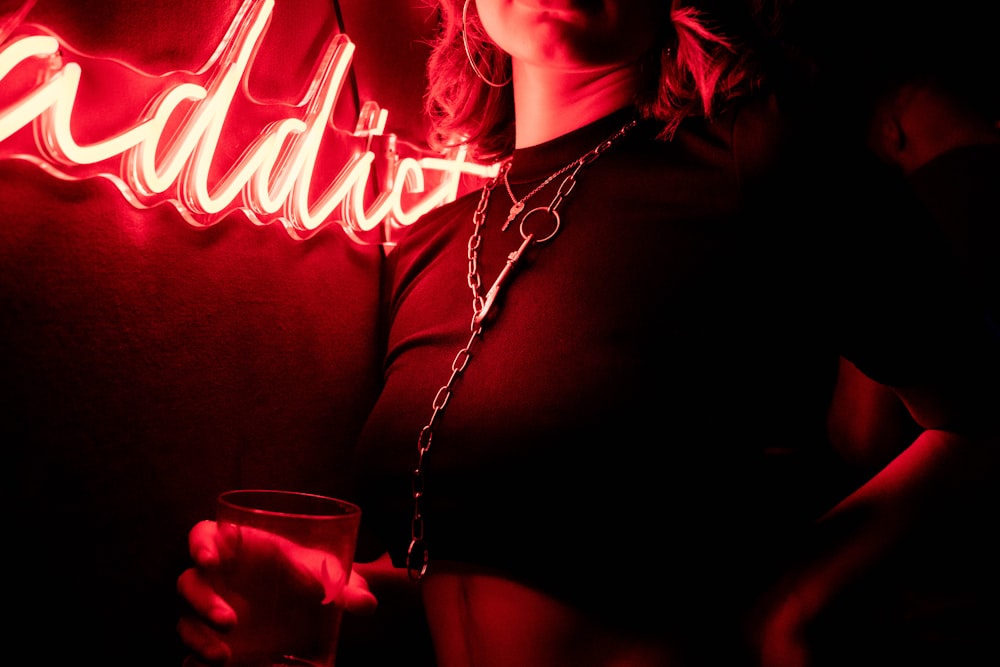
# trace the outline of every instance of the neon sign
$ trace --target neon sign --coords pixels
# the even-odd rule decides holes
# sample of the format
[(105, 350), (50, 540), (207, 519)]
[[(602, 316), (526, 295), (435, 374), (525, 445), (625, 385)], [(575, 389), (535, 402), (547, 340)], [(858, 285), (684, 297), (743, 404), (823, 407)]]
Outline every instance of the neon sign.
[[(120, 62), (77, 54), (44, 27), (23, 22), (31, 2), (14, 15), (0, 21), (0, 156), (28, 160), (58, 177), (73, 180), (96, 177), (109, 178), (133, 205), (144, 208), (169, 201), (192, 226), (210, 226), (238, 210), (256, 225), (280, 222), (293, 238), (303, 240), (336, 223), (356, 242), (387, 242), (392, 228), (413, 223), (429, 210), (456, 198), (463, 173), (480, 178), (495, 174), (496, 166), (467, 162), (464, 148), (442, 156), (426, 150), (403, 156), (394, 135), (385, 133), (388, 112), (372, 100), (363, 105), (352, 133), (336, 128), (332, 115), (349, 70), (356, 44), (343, 32), (330, 38), (304, 98), (297, 104), (262, 104), (248, 94), (246, 79), (274, 7), (274, 0), (245, 0), (215, 52), (201, 69), (151, 76)], [(92, 70), (99, 79), (111, 81), (117, 91), (142, 91), (144, 107), (138, 117), (119, 127), (94, 129), (80, 119), (94, 96), (82, 93), (83, 76)], [(231, 124), (246, 126), (253, 114), (239, 112), (241, 106), (270, 117), (233, 158), (222, 151)], [(371, 178), (378, 157), (373, 149), (376, 138), (386, 145), (382, 155), (387, 173), (382, 189), (376, 193)], [(325, 173), (336, 173), (331, 180), (319, 182)]]

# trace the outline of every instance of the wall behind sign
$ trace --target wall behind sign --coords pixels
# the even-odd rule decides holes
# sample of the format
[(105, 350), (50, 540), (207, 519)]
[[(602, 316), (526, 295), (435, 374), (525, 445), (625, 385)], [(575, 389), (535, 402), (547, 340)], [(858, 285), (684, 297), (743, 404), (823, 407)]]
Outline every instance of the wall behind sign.
[[(15, 519), (7, 534), (21, 591), (14, 597), (12, 637), (34, 637), (42, 627), (45, 640), (8, 642), (7, 660), (76, 665), (88, 657), (106, 665), (179, 666), (174, 581), (187, 562), (185, 535), (194, 521), (211, 516), (212, 498), (221, 489), (237, 486), (285, 487), (344, 495), (351, 493), (346, 466), (351, 444), (374, 397), (380, 371), (375, 339), (379, 246), (357, 244), (335, 227), (305, 242), (294, 242), (279, 226), (254, 226), (238, 215), (205, 229), (186, 224), (171, 206), (135, 209), (108, 180), (60, 181), (28, 161), (0, 160), (0, 431), (7, 450)], [(421, 2), (397, 2), (280, 0), (249, 85), (262, 98), (293, 99), (307, 82), (317, 54), (340, 20), (359, 47), (354, 63), (357, 93), (340, 113), (357, 118), (356, 100), (374, 99), (390, 110), (389, 129), (409, 141), (422, 142), (424, 122), (418, 111), (430, 17)], [(46, 25), (86, 53), (121, 58), (150, 72), (197, 66), (210, 54), (240, 4), (233, 0), (124, 1), (37, 0), (27, 18)], [(408, 616), (411, 600), (386, 598), (384, 625), (360, 626), (360, 636), (399, 633), (392, 643), (373, 642), (374, 657), (399, 643), (423, 642), (421, 619)], [(22, 5), (2, 0), (0, 17)]]

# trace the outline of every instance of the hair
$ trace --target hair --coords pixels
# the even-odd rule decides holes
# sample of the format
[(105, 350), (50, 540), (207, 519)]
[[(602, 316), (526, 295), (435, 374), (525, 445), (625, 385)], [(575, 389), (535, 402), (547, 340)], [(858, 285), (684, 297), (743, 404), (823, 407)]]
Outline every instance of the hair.
[[(683, 119), (693, 115), (711, 117), (728, 104), (763, 84), (762, 31), (749, 4), (727, 0), (673, 0), (656, 44), (641, 60), (642, 82), (634, 103), (642, 116), (663, 122), (661, 138), (669, 139)], [(496, 84), (510, 79), (510, 59), (486, 34), (476, 12), (469, 11), (463, 28), (462, 0), (437, 0), (438, 30), (433, 38), (427, 66), (428, 86), (423, 100), (430, 127), (429, 143), (439, 151), (465, 143), (476, 159), (496, 159), (510, 154), (514, 144), (514, 112), (512, 86), (491, 86), (480, 79), (470, 65), (463, 40), (463, 29), (481, 74)]]

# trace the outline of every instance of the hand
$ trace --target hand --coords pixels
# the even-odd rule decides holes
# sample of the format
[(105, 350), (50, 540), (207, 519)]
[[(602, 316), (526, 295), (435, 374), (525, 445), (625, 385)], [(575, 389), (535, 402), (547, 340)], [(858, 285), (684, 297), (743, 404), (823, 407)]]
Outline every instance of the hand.
[(811, 616), (815, 613), (815, 602), (803, 597), (803, 593), (786, 588), (781, 594), (772, 593), (772, 599), (757, 610), (757, 616), (751, 632), (751, 641), (757, 653), (757, 663), (762, 667), (806, 667), (811, 664), (810, 649), (805, 637)]
[(364, 577), (353, 570), (346, 585), (341, 586), (342, 570), (340, 562), (329, 553), (299, 546), (282, 537), (254, 528), (218, 524), (207, 519), (195, 525), (189, 533), (189, 550), (195, 565), (181, 574), (177, 582), (177, 590), (192, 611), (180, 619), (177, 628), (182, 641), (194, 654), (193, 658), (203, 664), (222, 665), (231, 653), (224, 636), (238, 623), (237, 612), (223, 597), (213, 584), (214, 574), (231, 565), (237, 553), (256, 564), (279, 563), (291, 574), (293, 585), (316, 589), (322, 596), (323, 604), (335, 604), (352, 613), (367, 614), (374, 612), (377, 602)]

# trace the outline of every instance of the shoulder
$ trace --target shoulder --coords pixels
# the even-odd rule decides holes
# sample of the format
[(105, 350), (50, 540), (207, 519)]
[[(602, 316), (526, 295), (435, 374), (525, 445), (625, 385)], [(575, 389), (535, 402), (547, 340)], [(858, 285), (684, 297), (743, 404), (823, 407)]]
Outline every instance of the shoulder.
[(446, 238), (460, 230), (467, 235), (470, 229), (465, 228), (472, 225), (472, 217), (481, 194), (481, 189), (475, 188), (468, 191), (453, 201), (447, 202), (428, 211), (411, 224), (396, 229), (389, 244), (393, 250), (402, 249), (411, 252)]
[(454, 200), (432, 209), (411, 224), (395, 230), (392, 238), (386, 245), (385, 278), (392, 283), (424, 270), (439, 257), (466, 257), (466, 250), (456, 251), (456, 247), (466, 245), (473, 228), (473, 216), (480, 198), (481, 189), (474, 189)]

